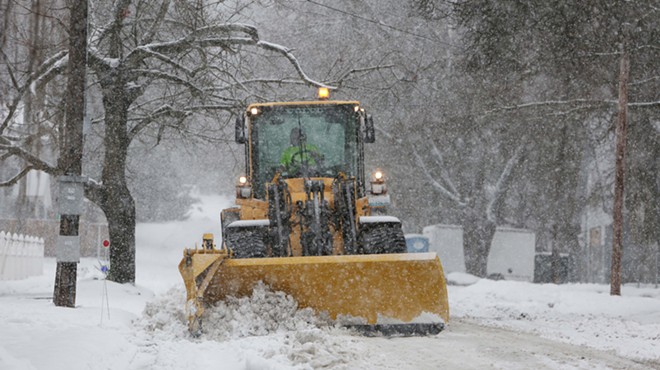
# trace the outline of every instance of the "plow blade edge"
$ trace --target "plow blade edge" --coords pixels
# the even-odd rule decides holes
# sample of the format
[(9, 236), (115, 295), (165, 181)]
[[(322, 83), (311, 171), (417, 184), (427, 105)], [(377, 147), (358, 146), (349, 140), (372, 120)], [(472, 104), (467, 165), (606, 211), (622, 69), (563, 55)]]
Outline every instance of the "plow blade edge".
[(420, 327), (442, 328), (449, 316), (446, 284), (441, 264), (435, 253), (424, 253), (326, 256), (272, 258), (232, 259), (223, 254), (206, 254), (202, 253), (185, 256), (179, 267), (187, 289), (189, 304), (193, 303), (197, 307), (191, 315), (199, 317), (203, 311), (203, 304), (212, 304), (229, 296), (241, 297), (250, 295), (255, 285), (261, 281), (276, 291), (282, 291), (292, 296), (301, 307), (309, 307), (320, 313), (327, 313), (332, 319), (361, 318), (355, 324), (377, 329), (399, 324), (406, 325), (416, 324)]

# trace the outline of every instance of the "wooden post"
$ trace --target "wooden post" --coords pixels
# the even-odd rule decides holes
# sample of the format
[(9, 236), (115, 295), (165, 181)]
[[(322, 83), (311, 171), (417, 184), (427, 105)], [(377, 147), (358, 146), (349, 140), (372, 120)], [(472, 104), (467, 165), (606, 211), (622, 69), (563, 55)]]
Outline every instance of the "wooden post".
[(624, 174), (626, 139), (627, 113), (627, 105), (628, 101), (627, 90), (629, 75), (629, 57), (627, 48), (624, 44), (620, 65), (619, 94), (619, 108), (616, 130), (616, 153), (614, 194), (613, 217), (613, 245), (611, 263), (611, 273), (610, 280), (611, 288), (610, 295), (621, 295), (621, 270), (623, 227)]
[[(87, 54), (87, 0), (69, 2), (70, 7), (69, 51), (65, 125), (64, 134), (64, 143), (60, 151), (60, 156), (58, 167), (68, 176), (80, 177), (82, 171), (83, 131)], [(77, 270), (77, 262), (62, 262), (58, 260), (57, 265), (53, 301), (56, 306), (75, 307)], [(61, 214), (59, 236), (64, 237), (79, 237), (79, 214)]]

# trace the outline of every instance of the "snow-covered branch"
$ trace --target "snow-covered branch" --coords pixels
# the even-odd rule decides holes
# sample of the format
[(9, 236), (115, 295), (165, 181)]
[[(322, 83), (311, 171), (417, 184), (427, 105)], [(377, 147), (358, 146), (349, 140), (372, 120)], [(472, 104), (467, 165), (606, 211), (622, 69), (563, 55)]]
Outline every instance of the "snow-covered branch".
[(526, 140), (523, 137), (522, 142), (523, 143), (518, 146), (513, 154), (506, 164), (499, 177), (491, 198), (487, 206), (486, 212), (488, 220), (496, 224), (496, 216), (497, 210), (502, 202), (506, 193), (508, 186), (512, 177), (514, 167), (516, 166), (522, 157), (524, 150)]
[[(413, 150), (413, 154), (420, 168), (433, 187), (437, 189), (442, 195), (455, 202), (460, 207), (464, 207), (468, 205), (461, 199), (460, 195), (448, 177), (442, 180), (449, 185), (450, 189), (448, 189), (436, 180), (429, 170), (424, 161), (415, 148)], [(379, 133), (384, 135), (390, 140), (400, 144), (404, 143), (401, 139), (397, 138), (393, 135), (379, 127), (376, 127)], [(435, 151), (434, 155), (439, 156), (440, 152), (437, 147), (434, 146)]]
[(0, 151), (4, 151), (3, 158), (7, 158), (11, 156), (16, 156), (22, 159), (27, 162), (32, 169), (40, 170), (45, 172), (49, 174), (57, 174), (60, 172), (58, 168), (50, 164), (34, 155), (19, 147), (12, 145), (0, 144)]
[[(615, 106), (618, 104), (618, 100), (605, 100), (583, 99), (574, 99), (572, 100), (554, 100), (535, 102), (524, 103), (510, 106), (505, 106), (496, 108), (486, 111), (481, 115), (485, 116), (499, 112), (530, 108), (569, 105), (582, 104), (582, 107), (591, 107), (591, 108), (599, 106)], [(626, 105), (629, 107), (646, 107), (660, 105), (660, 101), (652, 101), (650, 102), (630, 102)]]
[(147, 53), (153, 55), (157, 59), (162, 61), (178, 70), (184, 71), (187, 76), (193, 76), (194, 72), (188, 68), (177, 62), (173, 60), (167, 56), (161, 53), (159, 53), (148, 48), (138, 47), (143, 49)]
[(40, 86), (50, 81), (55, 76), (61, 73), (68, 63), (68, 53), (65, 51), (60, 51), (44, 61), (38, 69), (32, 74), (28, 78), (22, 87), (18, 89), (18, 91), (11, 103), (7, 105), (8, 110), (7, 114), (0, 125), (0, 135), (2, 135), (12, 119), (22, 100), (25, 93), (30, 89), (34, 90), (36, 86)]
[(302, 80), (306, 81), (310, 84), (317, 87), (326, 87), (330, 89), (336, 89), (336, 87), (330, 86), (327, 85), (309, 78), (302, 68), (295, 56), (291, 53), (289, 49), (277, 44), (272, 43), (263, 41), (258, 41), (257, 46), (268, 50), (277, 52), (285, 56), (295, 68)]
[(214, 35), (232, 33), (243, 33), (247, 35), (256, 42), (259, 38), (258, 31), (255, 27), (247, 24), (237, 23), (229, 23), (231, 24), (213, 25), (201, 28), (192, 33), (190, 37), (196, 37), (206, 35)]
[(554, 100), (535, 102), (531, 102), (514, 105), (495, 108), (484, 112), (483, 115), (486, 116), (497, 112), (515, 110), (529, 108), (555, 106), (568, 105), (581, 104), (606, 105), (616, 105), (618, 101), (614, 100), (603, 100), (581, 99), (574, 99), (572, 100)]
[(25, 176), (26, 176), (28, 172), (34, 169), (32, 166), (26, 166), (26, 167), (13, 177), (10, 179), (6, 181), (2, 182), (0, 182), (0, 187), (10, 187), (14, 185), (21, 179)]
[(230, 90), (238, 87), (242, 87), (246, 90), (245, 85), (256, 84), (267, 84), (286, 85), (290, 84), (297, 85), (304, 85), (308, 84), (304, 81), (298, 80), (285, 79), (265, 78), (254, 78), (256, 79), (245, 80), (230, 84), (220, 87), (213, 89), (217, 92)]
[(230, 111), (236, 109), (238, 105), (232, 104), (212, 104), (188, 106), (183, 108), (176, 109), (171, 106), (166, 104), (153, 111), (145, 117), (139, 119), (136, 125), (132, 127), (129, 133), (129, 141), (132, 141), (138, 134), (152, 123), (162, 118), (174, 118), (181, 122), (195, 112), (203, 111), (218, 110)]
[(660, 79), (660, 76), (655, 76), (648, 78), (629, 83), (630, 87), (631, 86), (639, 85), (654, 81), (655, 80)]
[(168, 11), (170, 4), (170, 0), (164, 0), (161, 4), (151, 26), (143, 37), (141, 41), (148, 44), (152, 42), (154, 38), (157, 31), (159, 30), (159, 26), (163, 21)]
[(660, 100), (658, 101), (644, 102), (628, 103), (627, 106), (630, 107), (645, 107), (656, 106), (660, 106)]
[(443, 157), (436, 144), (433, 140), (429, 140), (432, 146), (432, 153), (437, 164), (440, 169), (441, 173), (440, 174), (443, 181), (449, 188), (452, 193), (457, 194), (459, 193), (456, 188), (446, 170), (444, 163)]
[(357, 74), (363, 74), (381, 70), (386, 69), (390, 69), (396, 66), (392, 64), (387, 65), (382, 65), (360, 68), (356, 68), (349, 71), (341, 75), (339, 79), (333, 83), (341, 85), (343, 81), (352, 75)]
[(400, 138), (396, 138), (396, 137), (380, 127), (381, 126), (377, 126), (376, 125), (375, 130), (384, 135), (388, 139), (399, 144), (402, 144), (403, 142)]
[(129, 131), (128, 138), (129, 142), (133, 140), (137, 134), (138, 134), (145, 128), (150, 124), (160, 118), (166, 117), (181, 118), (185, 118), (192, 113), (175, 109), (169, 105), (163, 105), (141, 120)]
[(460, 196), (450, 191), (445, 187), (437, 181), (428, 169), (424, 161), (415, 149), (413, 153), (422, 171), (431, 183), (442, 195), (451, 200), (455, 202), (460, 207), (464, 207), (468, 205), (461, 200)]
[(187, 86), (195, 94), (202, 94), (204, 89), (196, 86), (188, 80), (184, 79), (172, 74), (153, 69), (136, 69), (132, 71), (137, 75), (144, 77), (148, 77), (158, 79), (166, 80), (174, 82), (183, 86)]

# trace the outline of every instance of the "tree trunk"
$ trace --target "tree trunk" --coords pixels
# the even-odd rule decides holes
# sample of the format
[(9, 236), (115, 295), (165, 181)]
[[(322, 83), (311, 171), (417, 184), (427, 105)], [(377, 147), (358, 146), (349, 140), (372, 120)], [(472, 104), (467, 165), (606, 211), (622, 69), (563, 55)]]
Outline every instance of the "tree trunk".
[(126, 160), (130, 143), (127, 127), (128, 108), (132, 102), (124, 94), (124, 84), (119, 76), (111, 76), (104, 86), (105, 93), (103, 101), (105, 112), (105, 132), (104, 141), (105, 153), (102, 176), (102, 183), (100, 187), (98, 196), (91, 198), (104, 212), (108, 222), (110, 241), (110, 268), (108, 279), (120, 283), (135, 283), (135, 234), (136, 218), (135, 203), (126, 182)]
[(610, 295), (621, 295), (621, 269), (622, 249), (623, 227), (623, 210), (625, 161), (626, 139), (627, 111), (628, 94), (627, 89), (629, 74), (629, 58), (627, 49), (624, 45), (620, 65), (619, 90), (619, 109), (616, 130), (616, 149), (614, 194), (613, 217), (613, 246), (611, 262), (610, 291)]
[(102, 208), (108, 221), (109, 235), (111, 243), (110, 250), (110, 270), (108, 275), (108, 279), (119, 283), (135, 283), (135, 231), (136, 223), (134, 199), (126, 186), (121, 186), (107, 191), (105, 204)]
[(492, 242), (496, 229), (496, 224), (488, 219), (484, 216), (475, 215), (470, 212), (465, 218), (463, 224), (463, 246), (466, 269), (467, 273), (480, 277), (487, 277), (487, 262)]

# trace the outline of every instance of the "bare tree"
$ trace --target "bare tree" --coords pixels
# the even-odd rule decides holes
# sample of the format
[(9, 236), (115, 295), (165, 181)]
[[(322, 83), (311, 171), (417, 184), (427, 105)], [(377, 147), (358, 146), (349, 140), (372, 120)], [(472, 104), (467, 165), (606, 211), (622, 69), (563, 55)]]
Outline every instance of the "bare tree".
[[(566, 245), (574, 242), (566, 234), (574, 234), (575, 227), (566, 225), (567, 214), (575, 215), (574, 206), (566, 202), (579, 199), (577, 186), (570, 190), (574, 195), (569, 198), (559, 197), (558, 189), (567, 189), (566, 184), (575, 183), (578, 172), (573, 170), (583, 160), (579, 150), (571, 150), (567, 156), (563, 148), (579, 148), (581, 142), (585, 142), (586, 124), (590, 114), (605, 113), (614, 119), (618, 103), (617, 94), (620, 78), (618, 66), (626, 53), (619, 51), (619, 45), (627, 43), (631, 62), (631, 70), (630, 99), (618, 111), (625, 111), (628, 107), (637, 112), (657, 109), (660, 102), (653, 86), (657, 84), (658, 37), (657, 16), (660, 9), (652, 3), (646, 2), (629, 3), (620, 1), (596, 2), (559, 1), (550, 3), (540, 1), (518, 2), (463, 1), (447, 2), (431, 0), (411, 1), (419, 13), (438, 20), (455, 22), (465, 46), (460, 63), (464, 72), (481, 77), (484, 88), (496, 93), (478, 103), (472, 111), (482, 110), (484, 117), (506, 114), (515, 122), (518, 116), (525, 114), (543, 116), (557, 128), (544, 132), (558, 146), (553, 148), (543, 145), (549, 151), (535, 163), (542, 168), (561, 161), (557, 174), (563, 173), (568, 176), (556, 176), (551, 180), (555, 190), (542, 195), (547, 200), (563, 198), (561, 202), (548, 201), (547, 216), (543, 216), (550, 225), (559, 225), (560, 229), (552, 232), (553, 248), (568, 249)], [(497, 85), (507, 80), (508, 90), (498, 90)], [(571, 128), (567, 134), (560, 128), (571, 121)]]
[[(149, 132), (159, 137), (170, 131), (184, 136), (189, 121), (202, 114), (214, 115), (235, 110), (243, 104), (239, 96), (251, 96), (253, 86), (269, 83), (303, 83), (314, 86), (325, 86), (307, 76), (299, 62), (289, 49), (281, 45), (261, 40), (255, 27), (232, 20), (239, 15), (226, 5), (210, 2), (131, 1), (121, 0), (108, 9), (97, 3), (90, 11), (89, 35), (88, 61), (95, 80), (89, 82), (101, 96), (103, 108), (100, 116), (90, 119), (103, 125), (103, 154), (100, 179), (89, 179), (85, 187), (85, 195), (103, 210), (108, 220), (112, 246), (110, 256), (111, 269), (109, 278), (118, 282), (135, 282), (135, 204), (126, 180), (126, 166), (129, 147), (139, 135)], [(5, 183), (13, 183), (33, 167), (54, 175), (62, 174), (62, 169), (38, 157), (22, 144), (21, 138), (8, 135), (8, 129), (14, 121), (16, 109), (20, 106), (31, 85), (45, 85), (67, 65), (67, 51), (63, 49), (52, 54), (19, 86), (0, 127), (0, 147), (2, 159), (17, 157), (24, 161), (25, 167)], [(260, 76), (243, 63), (243, 56), (250, 53), (281, 56), (291, 65), (290, 73), (283, 72), (278, 76)]]
[[(463, 227), (463, 246), (466, 269), (468, 273), (483, 277), (487, 275), (487, 260), (497, 225), (501, 223), (501, 213), (511, 184), (517, 174), (516, 170), (524, 159), (528, 140), (522, 136), (519, 141), (491, 150), (484, 137), (478, 138), (465, 136), (454, 144), (445, 145), (442, 151), (430, 135), (424, 135), (428, 138), (414, 145), (413, 154), (424, 177), (435, 191), (439, 193), (446, 202), (457, 209), (459, 220)], [(458, 165), (445, 157), (449, 156), (465, 156)], [(502, 162), (498, 164), (498, 158), (503, 158)]]

